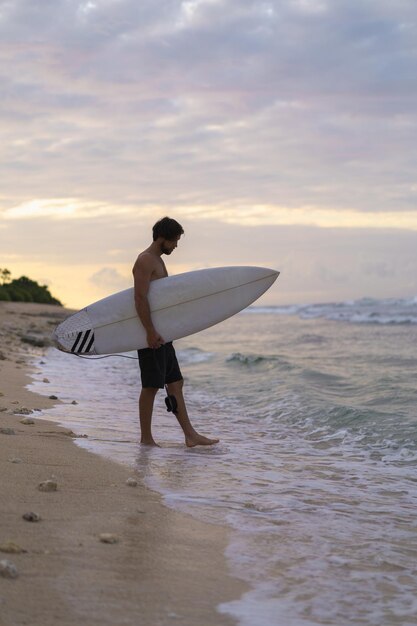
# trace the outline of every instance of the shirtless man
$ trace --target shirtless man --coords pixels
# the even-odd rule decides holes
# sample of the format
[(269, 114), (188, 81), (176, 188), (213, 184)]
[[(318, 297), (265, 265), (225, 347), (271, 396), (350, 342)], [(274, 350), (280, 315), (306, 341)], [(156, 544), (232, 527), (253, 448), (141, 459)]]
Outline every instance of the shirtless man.
[(219, 439), (210, 439), (199, 434), (193, 427), (189, 419), (182, 391), (183, 385), (183, 378), (177, 360), (172, 342), (166, 343), (153, 324), (147, 295), (151, 281), (168, 276), (166, 267), (162, 258), (163, 254), (170, 255), (175, 249), (184, 231), (179, 223), (172, 219), (165, 217), (156, 223), (153, 228), (153, 243), (139, 255), (133, 268), (135, 299), (136, 310), (147, 334), (148, 348), (138, 351), (142, 385), (139, 401), (139, 412), (141, 431), (141, 444), (157, 446), (152, 436), (151, 425), (154, 400), (158, 390), (166, 385), (169, 396), (174, 396), (177, 403), (176, 417), (184, 433), (186, 446), (193, 447), (199, 445), (211, 445), (217, 443)]

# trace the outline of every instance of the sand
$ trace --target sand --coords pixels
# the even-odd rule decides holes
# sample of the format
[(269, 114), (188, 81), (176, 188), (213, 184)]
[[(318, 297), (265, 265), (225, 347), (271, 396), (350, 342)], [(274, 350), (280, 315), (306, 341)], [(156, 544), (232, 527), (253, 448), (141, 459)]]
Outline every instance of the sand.
[[(131, 470), (77, 447), (71, 432), (39, 417), (58, 401), (27, 391), (24, 386), (30, 381), (30, 359), (45, 350), (22, 341), (25, 336), (39, 343), (67, 312), (56, 306), (0, 302), (0, 548), (11, 542), (25, 551), (20, 553), (0, 552), (0, 559), (12, 562), (19, 575), (15, 578), (0, 577), (0, 625), (62, 626), (75, 624), (152, 626), (170, 624), (185, 626), (232, 625), (235, 621), (215, 610), (218, 604), (239, 598), (246, 588), (242, 582), (230, 575), (224, 553), (228, 540), (228, 529), (203, 523), (169, 509), (162, 504), (159, 496), (139, 483), (135, 488), (126, 484), (127, 478), (137, 478)], [(39, 491), (39, 483), (50, 479), (57, 484), (57, 491)], [(38, 522), (26, 521), (22, 516), (31, 511), (42, 517)], [(100, 534), (110, 534), (117, 543), (102, 543)], [(35, 424), (22, 424), (25, 418), (33, 419)], [(10, 428), (16, 434), (6, 434)]]

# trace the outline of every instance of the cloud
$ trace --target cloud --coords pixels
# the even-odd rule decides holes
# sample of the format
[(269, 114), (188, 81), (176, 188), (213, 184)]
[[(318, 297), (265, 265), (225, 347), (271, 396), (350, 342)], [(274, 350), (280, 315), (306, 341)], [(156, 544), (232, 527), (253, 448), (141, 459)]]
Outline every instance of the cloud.
[(345, 228), (417, 230), (417, 211), (410, 211), (382, 212), (376, 218), (375, 213), (348, 209), (341, 211), (334, 208), (322, 208), (318, 206), (301, 206), (296, 208), (270, 205), (255, 205), (249, 206), (233, 204), (213, 207), (207, 206), (201, 207), (197, 206), (182, 210), (190, 219), (203, 219), (209, 217), (225, 223), (257, 226), (262, 225), (266, 226), (273, 225), (316, 226), (323, 228)]
[(38, 198), (65, 197), (118, 204), (213, 204), (235, 200), (248, 204), (277, 204), (295, 208), (309, 205), (370, 212), (414, 210), (416, 198), (414, 167), (417, 155), (416, 119), (415, 46), (417, 10), (413, 1), (387, 2), (290, 0), (269, 2), (228, 0), (183, 1), (118, 0), (33, 2), (18, 0), (3, 5), (0, 32), (4, 46), (0, 62), (3, 119), (7, 122), (1, 134), (0, 160), (6, 173), (3, 192), (16, 205)]
[[(299, 225), (252, 225), (222, 222), (215, 219), (189, 219), (186, 215), (176, 214), (185, 231), (178, 248), (167, 260), (168, 271), (172, 274), (199, 268), (230, 265), (255, 265), (275, 268), (281, 271), (279, 280), (266, 296), (270, 304), (304, 302), (337, 301), (360, 297), (415, 296), (417, 292), (416, 272), (417, 260), (417, 231), (384, 229), (333, 229)], [(105, 216), (90, 220), (51, 220), (46, 217), (31, 220), (23, 230), (21, 220), (9, 220), (7, 230), (1, 235), (2, 265), (8, 267), (15, 277), (24, 273), (37, 280), (48, 278), (53, 293), (70, 306), (79, 308), (94, 300), (130, 286), (132, 282), (131, 270), (138, 253), (151, 243), (151, 226), (160, 215), (138, 216), (116, 218)]]
[(287, 273), (280, 278), (288, 299), (316, 300), (331, 293), (342, 297), (344, 281), (346, 291), (412, 292), (417, 192), (415, 169), (417, 154), (416, 60), (417, 10), (415, 0), (245, 0), (44, 0), (14, 0), (0, 5), (0, 79), (3, 87), (0, 108), (0, 164), (2, 171), (0, 206), (1, 251), (6, 258), (36, 263), (41, 276), (48, 276), (48, 263), (69, 271), (62, 283), (67, 290), (72, 265), (83, 268), (84, 294), (90, 294), (89, 277), (105, 267), (128, 277), (132, 258), (147, 245), (151, 224), (166, 212), (186, 222), (189, 234), (184, 239), (184, 254), (174, 268), (230, 263), (281, 264)]
[[(379, 214), (377, 221), (374, 213), (348, 209), (341, 211), (334, 208), (322, 208), (318, 206), (310, 206), (290, 207), (270, 205), (242, 205), (239, 201), (227, 204), (182, 207), (181, 214), (191, 220), (199, 220), (214, 219), (221, 223), (249, 225), (281, 225), (316, 226), (324, 228), (361, 228), (417, 230), (417, 211), (408, 211), (384, 212)], [(165, 208), (161, 206), (141, 206), (139, 210), (135, 205), (118, 206), (110, 203), (90, 202), (75, 198), (36, 199), (2, 211), (3, 220), (43, 220), (47, 218), (54, 220), (81, 220), (95, 223), (98, 218), (110, 218), (117, 224), (132, 222), (140, 214), (141, 220), (165, 213)], [(85, 225), (77, 225), (77, 229), (84, 229)], [(0, 227), (7, 228), (5, 222)], [(123, 250), (116, 250), (119, 255)]]
[(90, 219), (111, 213), (113, 215), (120, 213), (125, 213), (129, 210), (125, 207), (109, 206), (104, 203), (83, 201), (75, 198), (53, 198), (43, 199), (43, 198), (25, 202), (13, 207), (5, 209), (2, 214), (4, 219), (29, 219), (49, 217), (55, 219)]
[(104, 267), (90, 276), (89, 281), (95, 286), (107, 292), (119, 291), (127, 288), (131, 286), (132, 281), (131, 277), (127, 277), (120, 274), (116, 269), (109, 267)]

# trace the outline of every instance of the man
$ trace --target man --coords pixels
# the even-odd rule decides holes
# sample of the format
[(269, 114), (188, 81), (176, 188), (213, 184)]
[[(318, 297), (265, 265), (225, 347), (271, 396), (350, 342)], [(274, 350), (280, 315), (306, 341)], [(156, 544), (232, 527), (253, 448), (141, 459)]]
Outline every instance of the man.
[(158, 390), (166, 385), (169, 396), (174, 396), (176, 403), (176, 417), (184, 433), (186, 446), (191, 447), (199, 445), (211, 445), (217, 443), (219, 439), (210, 439), (199, 434), (193, 427), (189, 419), (182, 391), (183, 385), (183, 379), (172, 342), (166, 343), (153, 324), (147, 295), (151, 281), (168, 276), (167, 270), (161, 255), (169, 255), (175, 250), (181, 237), (184, 232), (182, 226), (174, 219), (164, 217), (153, 226), (153, 243), (139, 255), (133, 268), (135, 299), (136, 310), (147, 334), (147, 341), (149, 347), (138, 351), (141, 374), (142, 388), (139, 400), (139, 412), (141, 431), (141, 444), (157, 446), (153, 438), (151, 427), (154, 400)]

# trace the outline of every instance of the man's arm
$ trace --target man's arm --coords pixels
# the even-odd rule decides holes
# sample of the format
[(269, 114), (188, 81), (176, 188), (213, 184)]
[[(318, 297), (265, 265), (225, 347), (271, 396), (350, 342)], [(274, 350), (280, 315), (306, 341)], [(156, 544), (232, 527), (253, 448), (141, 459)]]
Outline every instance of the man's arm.
[(146, 331), (148, 346), (154, 349), (158, 348), (164, 344), (164, 340), (156, 330), (153, 324), (147, 295), (153, 271), (153, 261), (148, 255), (144, 254), (137, 260), (133, 269), (135, 304), (138, 315)]

